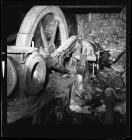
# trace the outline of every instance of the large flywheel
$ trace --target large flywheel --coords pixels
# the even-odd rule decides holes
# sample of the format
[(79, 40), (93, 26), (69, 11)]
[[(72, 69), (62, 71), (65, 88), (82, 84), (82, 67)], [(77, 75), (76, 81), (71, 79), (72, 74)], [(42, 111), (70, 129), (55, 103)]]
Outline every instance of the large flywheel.
[(26, 85), (24, 87), (20, 87), (27, 93), (31, 94), (32, 95), (36, 95), (42, 88), (44, 84), (47, 73), (47, 66), (54, 67), (59, 66), (56, 68), (63, 66), (63, 63), (66, 56), (66, 50), (68, 54), (71, 53), (68, 49), (75, 42), (77, 38), (77, 36), (72, 36), (69, 38), (68, 22), (60, 8), (55, 6), (33, 6), (35, 7), (31, 8), (24, 18), (17, 35), (16, 42), (15, 46), (9, 46), (7, 50), (8, 51), (8, 55), (12, 57), (13, 59), (17, 61), (16, 63), (17, 67), (16, 68), (18, 72), (20, 79), (19, 81), (24, 81), (19, 85)]
[(16, 44), (17, 47), (31, 47), (32, 45), (32, 44), (39, 49), (39, 52), (44, 55), (48, 55), (61, 45), (68, 37), (68, 30), (66, 22), (63, 14), (60, 8), (53, 6), (34, 6), (26, 15), (22, 23), (19, 31), (17, 35)]
[[(8, 70), (8, 72), (11, 79), (15, 75), (17, 79), (14, 82), (12, 79), (7, 81), (8, 83), (8, 122), (12, 122), (24, 116), (28, 115), (32, 115), (45, 104), (46, 104), (53, 98), (61, 98), (65, 95), (58, 96), (62, 93), (61, 91), (60, 86), (56, 88), (58, 78), (57, 80), (56, 76), (61, 77), (61, 74), (57, 75), (54, 71), (56, 70), (65, 71), (68, 73), (63, 62), (64, 62), (65, 58), (69, 56), (74, 50), (75, 41), (77, 40), (77, 36), (73, 33), (69, 33), (68, 27), (69, 27), (68, 23), (71, 21), (73, 25), (72, 20), (68, 21), (59, 7), (53, 6), (35, 6), (30, 9), (23, 20), (16, 38), (16, 44), (13, 46), (7, 46), (7, 54), (9, 58), (11, 58), (12, 66), (14, 63), (14, 67)], [(51, 97), (49, 95), (49, 91), (55, 92)], [(17, 107), (17, 111), (11, 110)], [(10, 63), (7, 63), (9, 69)], [(55, 88), (51, 88), (55, 84)], [(21, 104), (17, 105), (17, 102)], [(13, 115), (17, 113), (19, 115)], [(58, 90), (61, 92), (56, 92)], [(67, 90), (63, 92), (68, 92)]]
[[(35, 95), (39, 92), (42, 88), (44, 84), (46, 75), (46, 60), (42, 59), (40, 55), (44, 58), (49, 58), (51, 53), (52, 53), (62, 45), (68, 38), (68, 30), (66, 21), (64, 16), (63, 13), (59, 7), (51, 6), (34, 6), (26, 15), (20, 27), (20, 29), (17, 35), (16, 43), (16, 47), (20, 49), (23, 48), (37, 48), (37, 52), (35, 56), (33, 56), (33, 54), (28, 55), (26, 59), (24, 75), (25, 91), (30, 94)], [(36, 66), (36, 64), (39, 64), (39, 68), (34, 69)], [(32, 81), (37, 81), (38, 83), (33, 84), (34, 82)], [(38, 75), (34, 76), (36, 72), (37, 71)], [(35, 59), (30, 59), (33, 57)], [(32, 61), (36, 60), (35, 61), (35, 62)], [(37, 85), (39, 86), (34, 86)]]

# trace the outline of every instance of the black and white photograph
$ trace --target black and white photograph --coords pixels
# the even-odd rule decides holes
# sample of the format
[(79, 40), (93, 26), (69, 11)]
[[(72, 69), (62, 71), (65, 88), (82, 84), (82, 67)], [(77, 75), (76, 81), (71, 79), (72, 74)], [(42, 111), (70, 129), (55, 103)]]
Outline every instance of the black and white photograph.
[(130, 0), (115, 1), (111, 2), (106, 0), (104, 1), (88, 1), (84, 3), (72, 1), (68, 3), (61, 1), (56, 2), (38, 1), (1, 0), (1, 6), (1, 75), (1, 137), (27, 138), (42, 138), (57, 139), (62, 138), (89, 139), (93, 138), (114, 139), (123, 139), (130, 136), (130, 49), (130, 27), (131, 23), (130, 14)]

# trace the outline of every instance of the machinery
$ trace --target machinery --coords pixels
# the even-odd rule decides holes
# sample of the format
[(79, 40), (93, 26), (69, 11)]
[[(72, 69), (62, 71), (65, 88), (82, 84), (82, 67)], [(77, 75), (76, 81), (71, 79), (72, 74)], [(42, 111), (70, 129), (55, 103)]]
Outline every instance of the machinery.
[[(45, 92), (45, 88), (47, 87), (48, 79), (51, 69), (56, 69), (62, 72), (69, 71), (64, 69), (63, 63), (64, 59), (71, 53), (69, 50), (73, 51), (73, 49), (68, 49), (74, 44), (78, 37), (74, 35), (69, 38), (68, 28), (66, 20), (60, 8), (53, 6), (35, 6), (30, 9), (23, 20), (16, 38), (16, 42), (14, 46), (7, 46), (7, 98), (8, 102), (7, 113), (7, 123), (10, 123), (23, 117), (28, 115), (30, 116), (50, 100), (50, 98), (46, 97), (42, 98), (43, 96), (47, 96)], [(40, 103), (42, 100), (42, 104)], [(54, 95), (49, 95), (52, 96)], [(23, 106), (20, 105), (25, 105)]]
[[(29, 116), (34, 116), (36, 112), (50, 101), (55, 98), (59, 98), (62, 100), (61, 105), (59, 101), (59, 106), (61, 106), (62, 110), (69, 105), (70, 99), (69, 90), (68, 86), (73, 84), (72, 91), (76, 85), (72, 83), (75, 81), (71, 73), (78, 74), (78, 70), (82, 71), (83, 74), (86, 69), (91, 75), (96, 75), (100, 68), (100, 50), (96, 51), (95, 52), (94, 45), (89, 43), (83, 40), (80, 48), (77, 41), (79, 41), (77, 34), (69, 34), (67, 20), (64, 15), (60, 8), (55, 6), (35, 6), (30, 9), (23, 20), (16, 38), (16, 42), (14, 46), (7, 46), (7, 103), (7, 123), (11, 123), (21, 118)], [(69, 82), (61, 74), (57, 75), (59, 80), (57, 80), (55, 86), (53, 83), (55, 75), (55, 71), (61, 73), (65, 73), (70, 75)], [(83, 78), (78, 76), (76, 80), (81, 83)], [(53, 111), (58, 112), (56, 111), (61, 109), (57, 107), (53, 107), (56, 109)], [(88, 69), (84, 66), (87, 62)], [(70, 57), (70, 60), (65, 60)], [(61, 118), (61, 115), (56, 114)], [(64, 85), (61, 85), (63, 82), (64, 80)], [(78, 84), (77, 86), (79, 89), (80, 87)], [(59, 85), (56, 87), (57, 83)]]

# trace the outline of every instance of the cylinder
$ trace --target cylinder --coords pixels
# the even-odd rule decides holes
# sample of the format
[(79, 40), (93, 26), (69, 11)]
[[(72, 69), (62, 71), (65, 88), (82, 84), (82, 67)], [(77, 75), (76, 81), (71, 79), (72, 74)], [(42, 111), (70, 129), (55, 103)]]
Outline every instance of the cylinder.
[(17, 75), (15, 67), (12, 60), (8, 57), (7, 58), (7, 96), (11, 95), (11, 94), (15, 88), (17, 83)]
[(43, 89), (46, 76), (46, 64), (44, 59), (42, 55), (37, 52), (32, 53), (34, 54), (29, 55), (27, 59), (26, 60), (25, 64), (24, 79), (24, 84), (25, 92), (30, 95), (35, 95), (37, 94)]

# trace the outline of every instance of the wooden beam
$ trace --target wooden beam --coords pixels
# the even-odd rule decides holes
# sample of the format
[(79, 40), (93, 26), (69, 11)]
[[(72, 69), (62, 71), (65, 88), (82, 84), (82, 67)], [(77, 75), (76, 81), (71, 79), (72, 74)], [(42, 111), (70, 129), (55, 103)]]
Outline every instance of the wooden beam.
[(77, 36), (72, 36), (66, 40), (61, 46), (52, 53), (51, 52), (51, 57), (56, 57), (60, 55), (64, 52), (77, 40)]
[(38, 48), (28, 47), (21, 47), (11, 46), (7, 46), (7, 53), (31, 53), (38, 50)]

